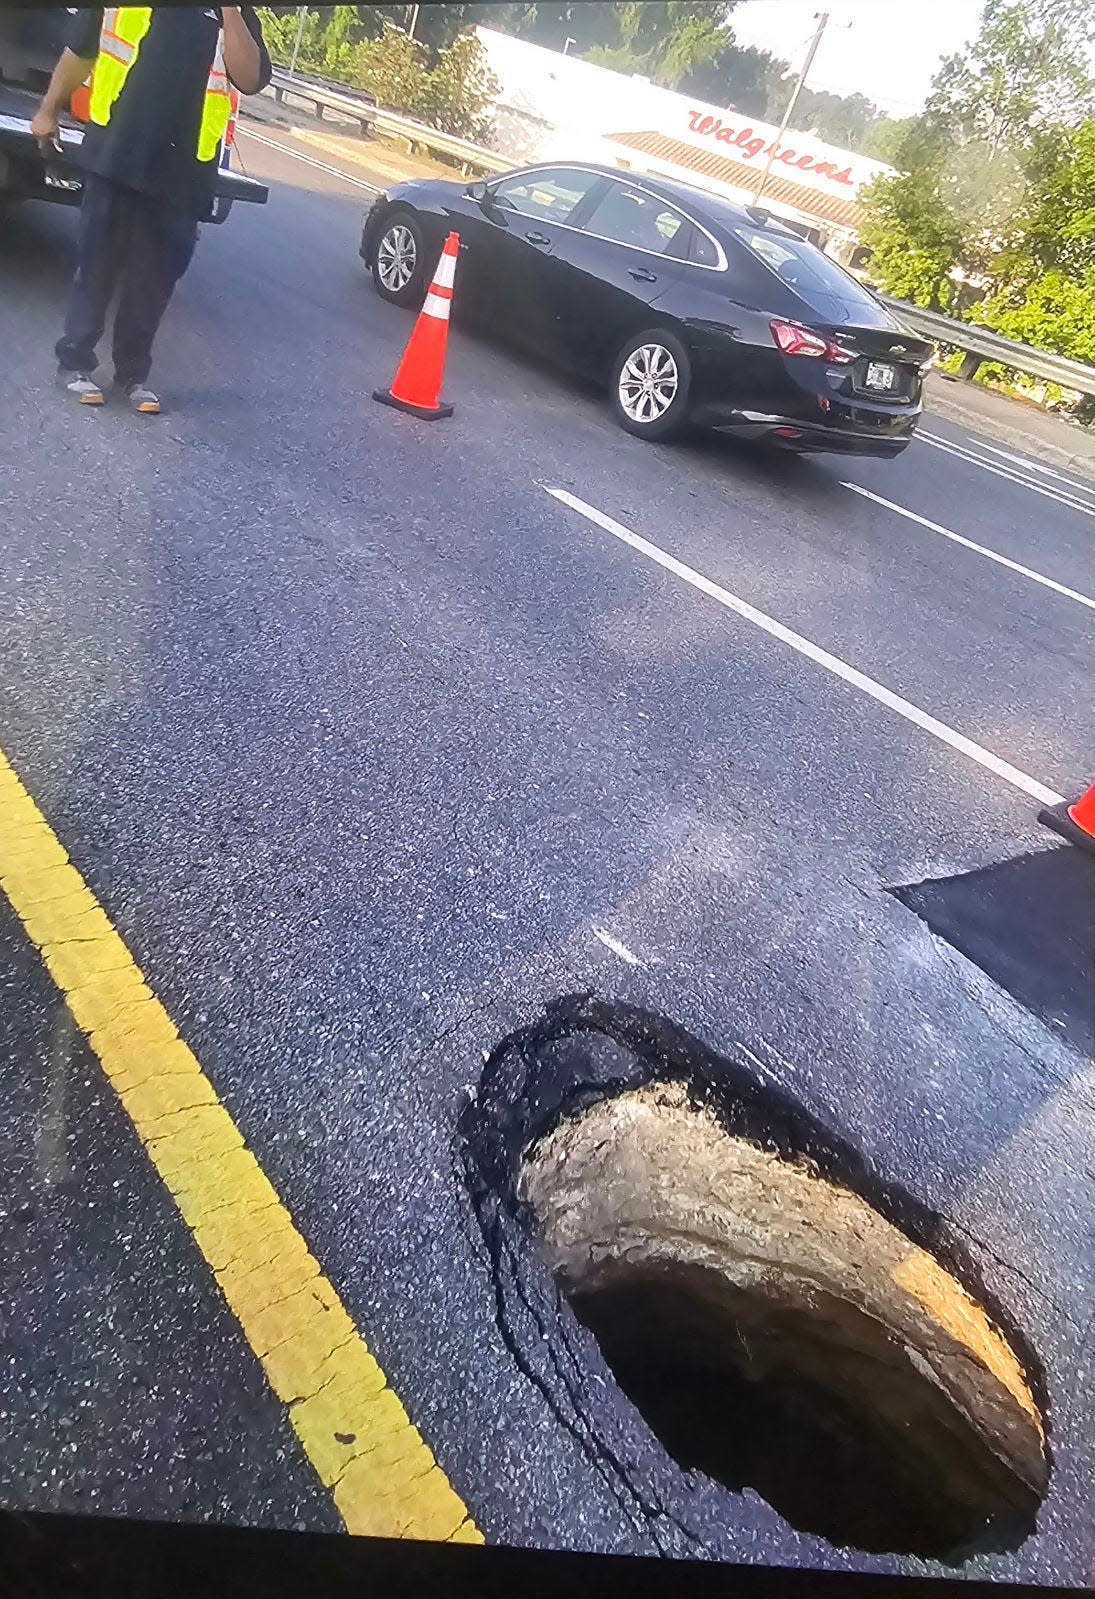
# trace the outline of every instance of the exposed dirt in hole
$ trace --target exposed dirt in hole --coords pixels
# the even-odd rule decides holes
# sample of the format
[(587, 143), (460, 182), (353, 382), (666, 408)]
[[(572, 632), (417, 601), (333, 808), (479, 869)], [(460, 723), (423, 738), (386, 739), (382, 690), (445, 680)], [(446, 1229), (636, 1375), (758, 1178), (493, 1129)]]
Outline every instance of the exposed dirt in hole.
[[(758, 1070), (754, 1057), (731, 1042), (721, 1054), (664, 1016), (621, 1002), (576, 993), (552, 1001), (538, 1020), (499, 1041), (460, 1117), (457, 1152), (484, 1244), (500, 1332), (522, 1377), (538, 1389), (548, 1412), (615, 1500), (637, 1551), (832, 1569), (901, 1570), (902, 1554), (851, 1551), (933, 1551), (954, 1564), (989, 1551), (1015, 1550), (1030, 1533), (1049, 1469), (1038, 1418), (1046, 1414), (1044, 1373), (1023, 1329), (981, 1280), (979, 1241), (930, 1209)], [(961, 1287), (951, 1309), (964, 1306), (990, 1342), (951, 1361), (950, 1370), (980, 1365), (985, 1409), (956, 1430), (942, 1477), (975, 1483), (990, 1499), (983, 1520), (965, 1503), (958, 1511), (925, 1495), (922, 1451), (912, 1471), (897, 1468), (890, 1434), (880, 1464), (876, 1424), (820, 1386), (804, 1358), (795, 1369), (757, 1365), (757, 1344), (782, 1351), (810, 1347), (793, 1305), (787, 1305), (788, 1327), (778, 1327), (775, 1303), (764, 1304), (764, 1338), (750, 1337), (748, 1317), (757, 1293), (732, 1305), (752, 1358), (727, 1363), (737, 1334), (712, 1340), (709, 1284), (690, 1275), (685, 1290), (658, 1262), (590, 1288), (553, 1274), (523, 1173), (562, 1126), (613, 1100), (684, 1084), (688, 1108), (704, 1111), (714, 1130), (848, 1196), (897, 1232), (907, 1259), (927, 1257), (921, 1291), (943, 1278)], [(988, 1446), (976, 1430), (991, 1417), (996, 1393), (1011, 1441)], [(590, 1246), (612, 1242), (616, 1220), (611, 1216)], [(897, 1332), (879, 1362), (885, 1372), (902, 1340)], [(682, 1328), (677, 1321), (697, 1301), (701, 1312)], [(670, 1175), (693, 1174), (683, 1155)], [(574, 1312), (584, 1317), (602, 1342), (600, 1350)], [(827, 1380), (838, 1364), (829, 1352), (822, 1373)], [(931, 1410), (941, 1438), (950, 1423)], [(835, 1317), (838, 1327), (850, 1316), (842, 1300)], [(824, 1323), (820, 1298), (811, 1335)], [(697, 1262), (665, 1262), (679, 1273)], [(988, 1355), (997, 1339), (998, 1370)], [(710, 1374), (717, 1356), (718, 1388)]]
[(959, 1560), (967, 1547), (1012, 1547), (1029, 1532), (1049, 1474), (1039, 1407), (1017, 1354), (974, 1297), (930, 1254), (858, 1193), (821, 1175), (816, 1166), (735, 1135), (681, 1083), (660, 1082), (606, 1097), (556, 1126), (528, 1151), (519, 1177), (518, 1196), (534, 1211), (549, 1264), (579, 1316), (595, 1335), (617, 1379), (675, 1460), (737, 1489), (752, 1487), (795, 1526), (851, 1547)]

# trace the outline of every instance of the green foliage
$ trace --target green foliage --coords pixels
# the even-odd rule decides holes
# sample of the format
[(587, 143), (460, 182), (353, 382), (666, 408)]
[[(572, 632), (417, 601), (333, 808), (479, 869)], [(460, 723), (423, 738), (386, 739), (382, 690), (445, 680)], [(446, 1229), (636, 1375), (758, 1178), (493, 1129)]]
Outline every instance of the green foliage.
[(954, 285), (949, 275), (962, 245), (962, 229), (940, 197), (936, 172), (931, 167), (877, 178), (860, 193), (867, 217), (859, 232), (862, 241), (871, 250), (870, 273), (886, 292), (920, 306), (947, 312), (954, 302)]
[(1093, 0), (986, 0), (979, 37), (965, 52), (942, 62), (922, 116), (875, 130), (876, 143), (899, 170), (899, 176), (874, 182), (861, 196), (868, 217), (860, 233), (872, 252), (869, 269), (884, 290), (920, 304), (950, 309), (961, 281), (989, 292), (970, 314), (1008, 335), (1053, 351), (1077, 354), (1087, 338), (1095, 276), (1095, 118), (1071, 125), (1095, 100), (1085, 48), (1095, 34)]
[[(811, 90), (807, 85), (801, 92), (795, 112), (796, 124), (835, 144), (854, 150), (861, 149), (868, 132), (882, 117), (878, 107), (861, 94), (839, 95), (825, 91)], [(783, 109), (783, 103), (770, 109), (775, 113), (768, 119), (778, 121)]]
[[(624, 0), (571, 0), (570, 4), (505, 5), (482, 19), (486, 25), (560, 50), (572, 38), (574, 54), (617, 71), (641, 74), (664, 86), (690, 92), (713, 103), (732, 106), (745, 115), (778, 123), (786, 106), (791, 65), (768, 52), (736, 45), (730, 25), (735, 0)], [(838, 144), (857, 149), (868, 128), (880, 117), (877, 108), (861, 95), (840, 96), (806, 88), (800, 98), (801, 125)]]
[(1076, 121), (1092, 108), (1092, 82), (1085, 48), (1095, 36), (1095, 13), (1090, 0), (985, 0), (980, 35), (966, 51), (943, 61), (925, 108), (925, 117), (960, 143), (983, 143), (993, 155), (1007, 142), (1027, 143), (1039, 125)]
[[(306, 10), (297, 58), (297, 69), (318, 76), (352, 83), (353, 61), (358, 41), (366, 35), (372, 25), (370, 19), (363, 20), (361, 13), (368, 13), (370, 8), (346, 5)], [(288, 67), (292, 60), (299, 22), (299, 8), (259, 8), (258, 13), (271, 59), (280, 66)]]
[(429, 73), (426, 48), (410, 38), (407, 33), (386, 21), (378, 38), (365, 41), (358, 46), (354, 66), (354, 81), (360, 87), (374, 94), (380, 104), (395, 111), (418, 114), (426, 103), (429, 90)]
[(974, 312), (974, 320), (1009, 338), (1080, 361), (1095, 362), (1095, 268), (1093, 264), (1079, 279), (1056, 269), (1046, 272), (1025, 287), (1020, 294), (1003, 288), (979, 303)]
[(1026, 279), (1056, 267), (1080, 278), (1095, 267), (1095, 115), (1078, 127), (1052, 127), (1038, 133), (1026, 159), (1027, 198), (1018, 238), (1005, 263), (1011, 281)]
[[(403, 4), (377, 7), (344, 5), (306, 11), (298, 56), (298, 69), (370, 91), (384, 107), (415, 116), (446, 132), (480, 142), (489, 138), (491, 127), (490, 109), (500, 87), (488, 68), (484, 52), (473, 34), (457, 32), (458, 24), (471, 25), (467, 14), (490, 9), (486, 6), (449, 5), (420, 8), (419, 23), (434, 13), (449, 13), (447, 29), (428, 21), (420, 30), (424, 37), (411, 39), (406, 29), (411, 9)], [(298, 29), (298, 8), (265, 8), (259, 12), (271, 58), (283, 66), (290, 62)]]
[[(571, 18), (573, 26), (569, 36), (575, 39), (587, 60), (624, 72), (641, 74), (671, 89), (680, 86), (692, 72), (716, 60), (726, 45), (725, 23), (731, 8), (729, 3), (710, 3), (706, 0), (628, 0), (605, 7), (600, 0), (593, 0)], [(584, 43), (593, 23), (599, 35), (592, 42)]]
[(914, 117), (898, 118), (883, 117), (866, 128), (859, 146), (861, 153), (870, 158), (892, 165), (899, 165), (901, 153), (918, 119)]
[(439, 54), (437, 64), (427, 78), (425, 96), (420, 109), (426, 121), (443, 131), (481, 143), (489, 138), (492, 126), (491, 109), (501, 87), (488, 68), (485, 53), (473, 34), (462, 34)]
[(738, 47), (728, 35), (728, 41), (720, 55), (712, 61), (695, 65), (683, 85), (704, 100), (733, 107), (742, 114), (762, 120), (781, 119), (790, 91), (790, 84), (786, 81), (790, 66), (769, 52), (752, 47)]

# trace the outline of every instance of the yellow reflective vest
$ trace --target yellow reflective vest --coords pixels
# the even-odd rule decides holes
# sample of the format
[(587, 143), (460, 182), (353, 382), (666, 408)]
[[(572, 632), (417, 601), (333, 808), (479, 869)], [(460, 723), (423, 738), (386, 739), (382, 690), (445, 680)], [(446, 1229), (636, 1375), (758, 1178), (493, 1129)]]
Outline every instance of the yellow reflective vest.
[[(123, 6), (105, 9), (98, 54), (92, 76), (88, 106), (90, 122), (105, 126), (110, 120), (113, 107), (140, 52), (140, 47), (152, 21), (152, 8), (148, 6)], [(219, 38), (206, 89), (196, 151), (198, 161), (215, 160), (228, 125), (231, 111), (231, 90), (224, 66), (222, 33)]]

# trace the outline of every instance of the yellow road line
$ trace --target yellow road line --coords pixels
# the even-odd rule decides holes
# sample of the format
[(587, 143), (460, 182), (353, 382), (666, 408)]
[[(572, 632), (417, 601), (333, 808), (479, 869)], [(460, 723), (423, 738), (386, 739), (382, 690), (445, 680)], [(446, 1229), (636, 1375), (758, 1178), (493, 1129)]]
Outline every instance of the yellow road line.
[(197, 1061), (6, 757), (0, 751), (0, 884), (84, 1033), (191, 1232), (321, 1480), (351, 1533), (481, 1543), (482, 1536), (411, 1420)]

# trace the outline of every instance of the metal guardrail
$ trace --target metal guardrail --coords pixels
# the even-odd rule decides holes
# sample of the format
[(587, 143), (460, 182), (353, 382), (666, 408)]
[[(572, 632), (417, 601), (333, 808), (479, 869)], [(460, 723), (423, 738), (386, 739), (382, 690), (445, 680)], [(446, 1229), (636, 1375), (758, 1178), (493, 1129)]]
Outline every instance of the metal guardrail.
[(409, 118), (387, 111), (345, 89), (333, 89), (329, 85), (275, 68), (271, 85), (275, 100), (282, 104), (287, 95), (313, 105), (318, 118), (322, 119), (324, 110), (331, 110), (358, 123), (362, 135), (379, 133), (406, 143), (409, 154), (421, 150), (440, 153), (454, 159), (465, 176), (475, 172), (501, 172), (509, 164), (496, 153), (456, 136), (445, 133)]
[(1095, 367), (1063, 357), (1011, 340), (980, 326), (908, 304), (884, 295), (878, 295), (884, 304), (896, 313), (911, 329), (962, 351), (964, 358), (957, 376), (970, 381), (984, 361), (993, 361), (1086, 395), (1095, 395)]

